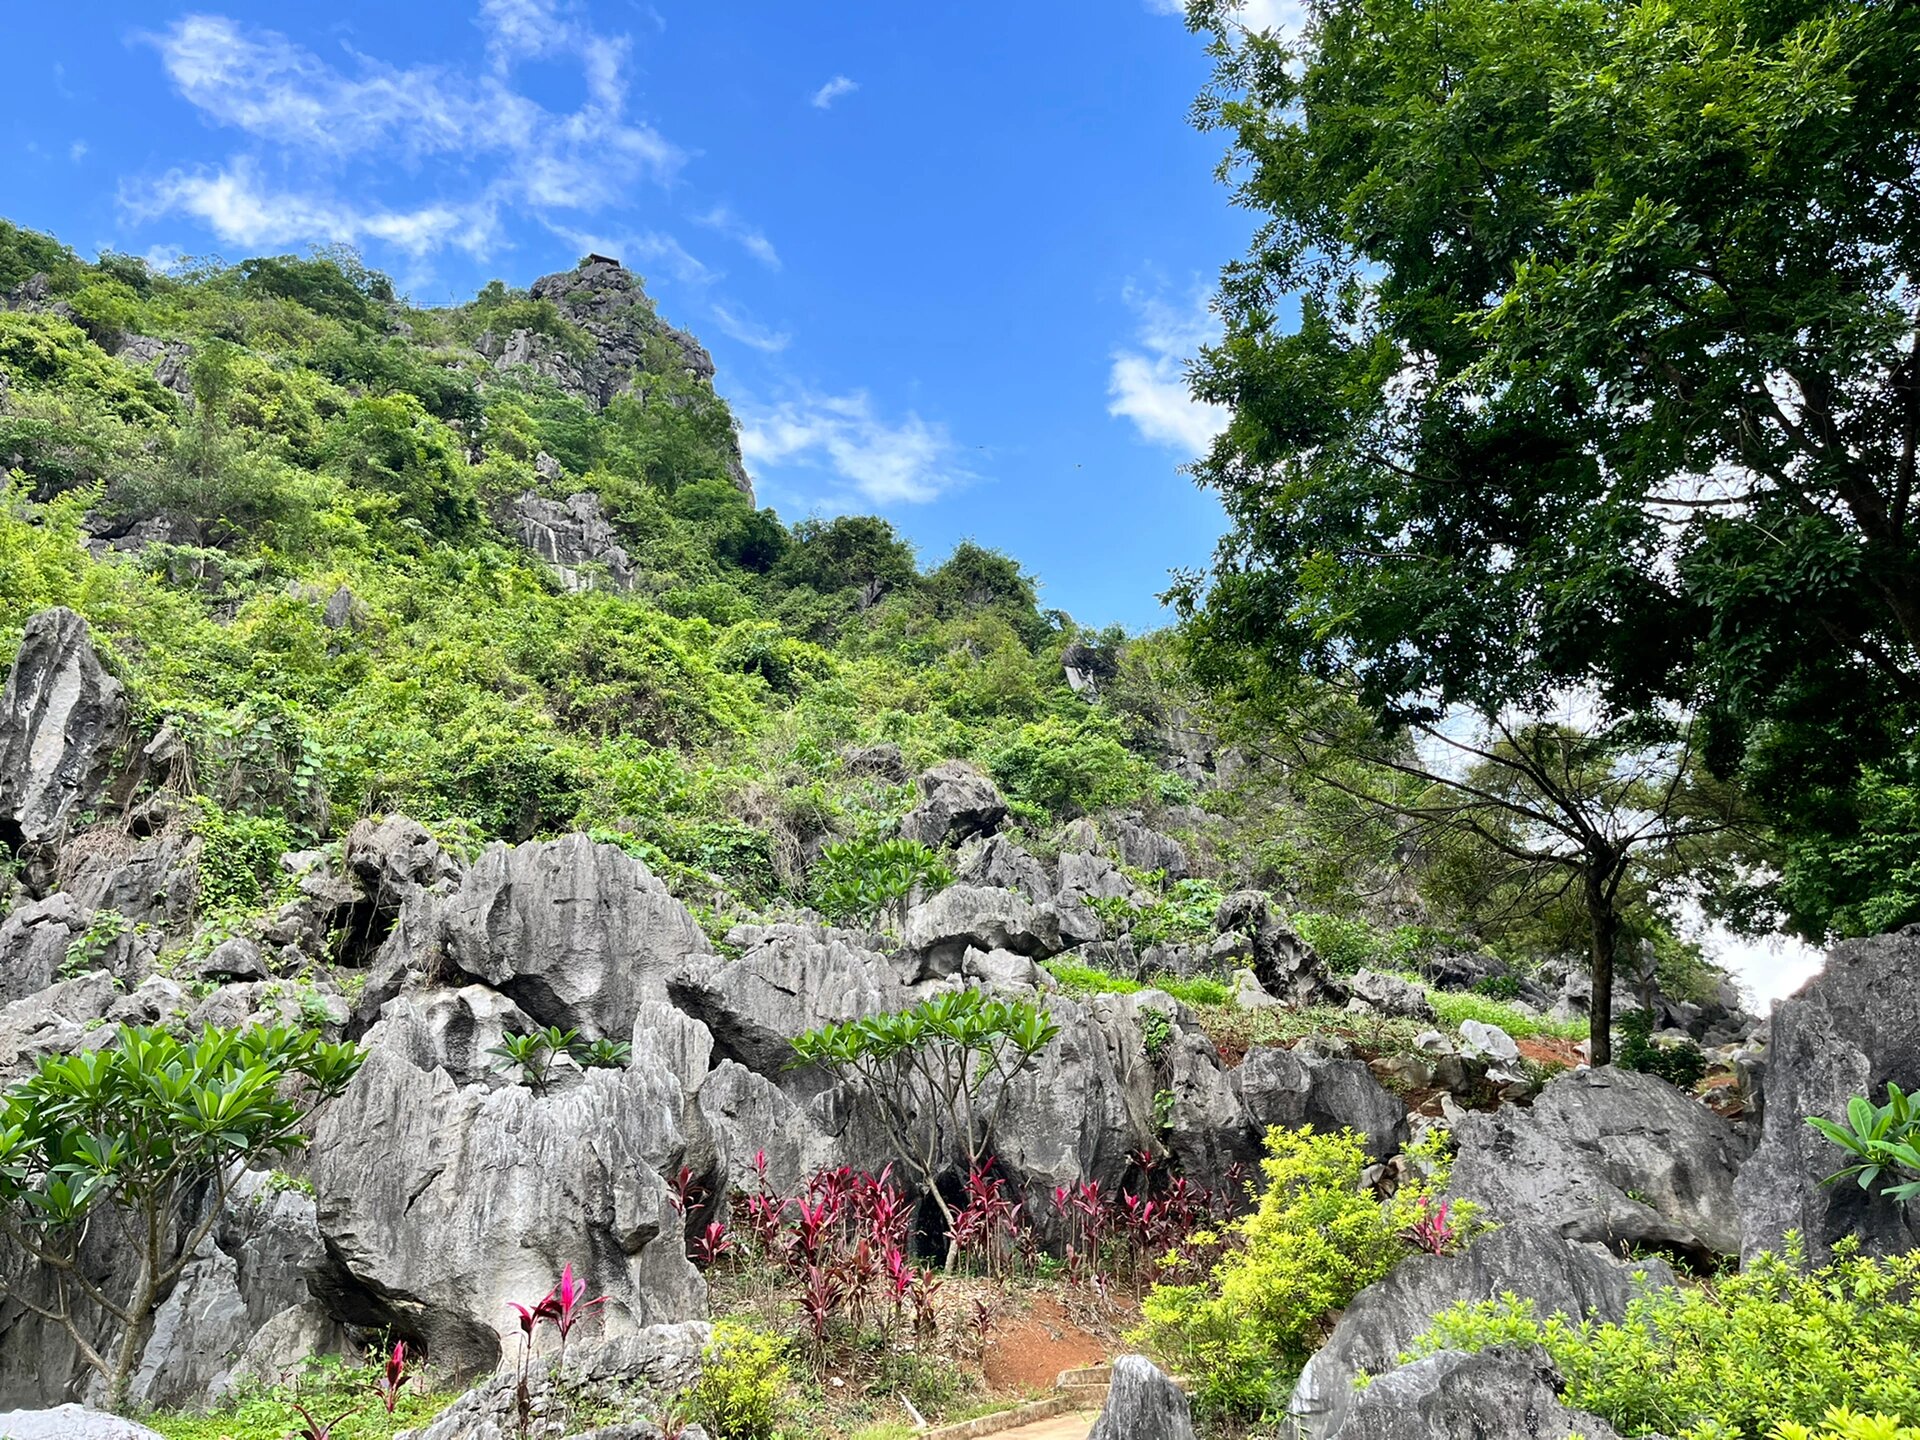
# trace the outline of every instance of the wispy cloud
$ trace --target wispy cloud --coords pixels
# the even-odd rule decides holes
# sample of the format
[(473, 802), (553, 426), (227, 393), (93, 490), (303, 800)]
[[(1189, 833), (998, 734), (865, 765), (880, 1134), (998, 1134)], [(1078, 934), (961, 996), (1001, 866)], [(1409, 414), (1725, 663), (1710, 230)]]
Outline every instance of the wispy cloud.
[(89, 147), (86, 141), (77, 139), (70, 143), (68, 154), (71, 161), (77, 164), (84, 159), (89, 152)]
[[(266, 150), (199, 171), (172, 170), (155, 182), (123, 188), (129, 208), (146, 215), (172, 210), (201, 217), (224, 239), (246, 242), (385, 237), (413, 252), (451, 244), (478, 250), (494, 232), (493, 218), (503, 208), (592, 212), (628, 201), (635, 183), (673, 181), (686, 154), (652, 127), (626, 116), (628, 39), (595, 32), (576, 9), (553, 0), (482, 0), (480, 15), (489, 68), (474, 74), (435, 64), (396, 66), (349, 50), (346, 65), (336, 65), (278, 33), (214, 14), (193, 14), (148, 37), (177, 93), (209, 120), (247, 135)], [(465, 192), (417, 205), (382, 207), (366, 198), (399, 160), (411, 166), (446, 155), (460, 160), (444, 172), (460, 178)], [(523, 59), (573, 58), (584, 80), (584, 100), (572, 111), (553, 111), (514, 86), (513, 69)], [(302, 179), (272, 188), (260, 179), (267, 156)], [(358, 161), (381, 168), (355, 171)]]
[(1208, 310), (1206, 292), (1200, 291), (1182, 308), (1130, 285), (1123, 296), (1139, 320), (1133, 344), (1114, 351), (1109, 377), (1109, 415), (1130, 420), (1143, 439), (1197, 457), (1227, 423), (1227, 409), (1193, 399), (1185, 375), (1185, 365), (1203, 345), (1219, 336), (1218, 319)]
[[(1276, 31), (1286, 36), (1297, 35), (1306, 20), (1305, 0), (1241, 0), (1238, 10), (1238, 20), (1243, 29), (1256, 32)], [(1146, 8), (1154, 13), (1184, 17), (1187, 10), (1183, 0), (1146, 0)]]
[(651, 229), (604, 231), (584, 229), (547, 220), (542, 223), (550, 231), (578, 249), (582, 254), (595, 253), (618, 259), (630, 268), (645, 273), (664, 273), (683, 284), (703, 286), (719, 280), (722, 273), (711, 268), (690, 252), (671, 234)]
[(716, 303), (710, 307), (713, 318), (723, 333), (738, 342), (765, 353), (776, 353), (785, 349), (791, 342), (791, 334), (785, 331), (775, 331), (737, 312), (727, 305)]
[(735, 241), (759, 262), (771, 269), (781, 269), (782, 262), (774, 246), (762, 231), (746, 222), (725, 205), (719, 205), (702, 215), (695, 217), (697, 224), (719, 231)]
[(881, 418), (866, 391), (837, 395), (808, 394), (765, 410), (743, 405), (742, 451), (751, 469), (793, 467), (831, 475), (832, 504), (839, 492), (850, 491), (860, 500), (875, 505), (928, 502), (969, 478), (955, 460), (955, 448), (944, 426), (910, 412), (895, 422)]
[(816, 91), (810, 99), (813, 107), (825, 110), (831, 107), (835, 101), (859, 89), (858, 83), (844, 75), (836, 75)]
[(198, 218), (223, 241), (247, 246), (287, 244), (307, 240), (354, 243), (369, 239), (385, 241), (414, 256), (452, 244), (476, 254), (486, 254), (495, 238), (495, 215), (484, 205), (467, 209), (435, 204), (404, 211), (360, 207), (319, 195), (276, 189), (264, 182), (253, 162), (242, 156), (229, 165), (208, 169), (171, 171), (154, 181), (122, 191), (122, 204), (139, 219), (179, 213)]

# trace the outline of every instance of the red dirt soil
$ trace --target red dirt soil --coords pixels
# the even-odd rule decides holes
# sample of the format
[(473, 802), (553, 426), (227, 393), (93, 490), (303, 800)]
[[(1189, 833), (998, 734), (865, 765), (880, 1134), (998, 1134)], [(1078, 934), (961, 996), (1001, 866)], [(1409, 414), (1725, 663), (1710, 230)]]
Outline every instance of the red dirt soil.
[(1003, 1316), (991, 1333), (982, 1357), (983, 1370), (990, 1389), (1001, 1394), (1051, 1390), (1061, 1371), (1104, 1362), (1108, 1351), (1103, 1340), (1074, 1323), (1051, 1296), (1040, 1294), (1023, 1314)]

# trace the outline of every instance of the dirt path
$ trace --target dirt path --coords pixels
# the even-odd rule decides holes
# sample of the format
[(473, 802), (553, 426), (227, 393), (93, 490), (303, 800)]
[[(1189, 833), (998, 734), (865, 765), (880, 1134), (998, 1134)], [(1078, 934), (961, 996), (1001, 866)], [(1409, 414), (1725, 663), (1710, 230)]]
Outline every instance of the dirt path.
[(1098, 1417), (1096, 1410), (1083, 1410), (1064, 1413), (1031, 1422), (1027, 1424), (995, 1433), (991, 1440), (1085, 1440)]

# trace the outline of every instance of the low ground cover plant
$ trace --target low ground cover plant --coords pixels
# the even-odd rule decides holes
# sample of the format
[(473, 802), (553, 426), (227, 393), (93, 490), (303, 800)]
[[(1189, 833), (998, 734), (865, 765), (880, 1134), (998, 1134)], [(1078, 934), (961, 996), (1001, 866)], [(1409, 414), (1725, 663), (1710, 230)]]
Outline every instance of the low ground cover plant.
[(1539, 1344), (1547, 1350), (1567, 1383), (1566, 1402), (1599, 1415), (1626, 1436), (1661, 1434), (1680, 1440), (1767, 1440), (1795, 1426), (1822, 1427), (1836, 1398), (1865, 1407), (1900, 1425), (1920, 1425), (1920, 1374), (1909, 1361), (1920, 1347), (1920, 1252), (1888, 1259), (1865, 1256), (1853, 1239), (1840, 1241), (1828, 1263), (1811, 1266), (1797, 1237), (1791, 1237), (1784, 1254), (1764, 1253), (1707, 1286), (1651, 1289), (1632, 1301), (1621, 1323), (1579, 1322), (1558, 1314), (1540, 1317), (1531, 1301), (1510, 1298), (1450, 1307), (1413, 1346), (1408, 1358), (1442, 1349), (1477, 1349), (1504, 1343)]

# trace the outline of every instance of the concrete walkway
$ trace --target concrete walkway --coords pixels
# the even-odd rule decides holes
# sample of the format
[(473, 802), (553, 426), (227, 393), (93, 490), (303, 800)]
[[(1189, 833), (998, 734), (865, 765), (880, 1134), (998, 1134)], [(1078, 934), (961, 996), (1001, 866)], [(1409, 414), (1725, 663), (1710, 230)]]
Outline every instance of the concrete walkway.
[(1098, 1411), (1069, 1411), (996, 1433), (995, 1440), (1085, 1440), (1098, 1417)]

